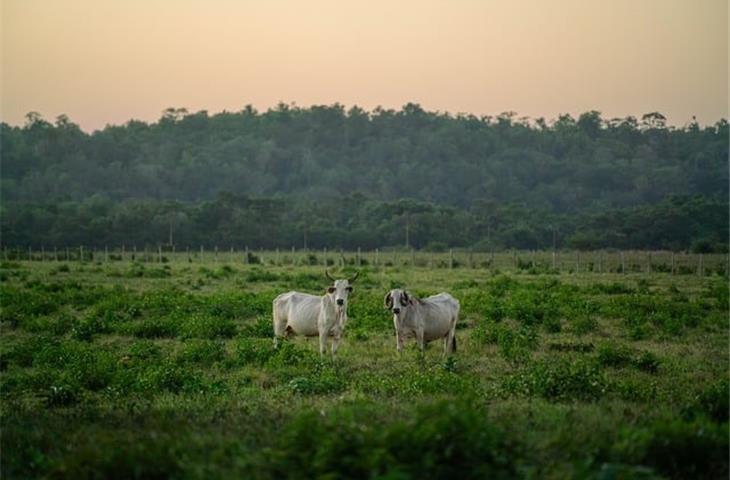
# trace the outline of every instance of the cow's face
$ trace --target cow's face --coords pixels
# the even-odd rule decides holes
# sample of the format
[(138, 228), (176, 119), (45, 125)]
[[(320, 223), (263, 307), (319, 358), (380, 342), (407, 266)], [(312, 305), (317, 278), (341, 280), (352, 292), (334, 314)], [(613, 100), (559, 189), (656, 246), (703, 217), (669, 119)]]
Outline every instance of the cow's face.
[(395, 316), (400, 317), (411, 304), (411, 296), (404, 290), (398, 289), (394, 289), (387, 293), (384, 299), (384, 303), (386, 308), (392, 311)]
[(353, 289), (348, 280), (335, 280), (332, 286), (327, 289), (327, 293), (332, 296), (335, 303), (338, 307), (346, 308), (349, 295), (353, 290)]

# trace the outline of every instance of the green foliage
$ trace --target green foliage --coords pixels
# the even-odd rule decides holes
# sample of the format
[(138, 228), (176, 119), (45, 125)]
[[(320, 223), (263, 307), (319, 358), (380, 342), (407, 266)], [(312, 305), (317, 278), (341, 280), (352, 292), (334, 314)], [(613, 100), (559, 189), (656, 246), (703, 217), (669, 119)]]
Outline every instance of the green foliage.
[[(404, 224), (410, 225), (409, 242), (413, 247), (473, 246), (528, 249), (573, 246), (577, 248), (693, 248), (697, 251), (727, 251), (727, 120), (705, 128), (642, 127), (635, 119), (603, 120), (595, 111), (580, 115), (598, 119), (589, 130), (570, 116), (539, 126), (515, 121), (507, 114), (497, 119), (442, 115), (409, 103), (399, 111), (383, 109), (366, 112), (337, 105), (275, 108), (265, 112), (247, 111), (210, 115), (197, 112), (148, 124), (136, 121), (86, 134), (70, 121), (54, 125), (39, 118), (20, 128), (0, 123), (0, 142), (3, 146), (2, 232), (5, 245), (157, 245), (172, 232), (177, 245), (239, 245), (287, 249), (302, 242), (304, 231), (308, 248), (401, 245)], [(168, 269), (136, 267), (125, 274), (138, 278), (166, 278)], [(221, 269), (209, 272), (212, 278), (223, 279), (229, 275)], [(354, 192), (337, 203), (330, 200), (344, 192)], [(262, 262), (249, 250), (249, 264)], [(46, 188), (57, 184), (64, 178), (63, 188)]]
[[(253, 266), (237, 265), (227, 278), (209, 278), (195, 266), (171, 263), (168, 278), (109, 277), (119, 264), (90, 265), (51, 277), (52, 263), (18, 264), (25, 275), (8, 276), (0, 288), (4, 308), (18, 317), (3, 317), (0, 345), (1, 467), (8, 478), (98, 477), (253, 478), (361, 476), (371, 478), (471, 477), (478, 478), (614, 478), (723, 478), (727, 474), (726, 439), (728, 413), (726, 284), (720, 278), (643, 273), (626, 281), (606, 273), (599, 285), (587, 274), (552, 276), (496, 275), (469, 268), (435, 272), (426, 268), (364, 269), (350, 302), (350, 323), (336, 359), (319, 357), (317, 340), (292, 336), (273, 349), (270, 313), (272, 298), (285, 289), (319, 291), (323, 283), (321, 267), (258, 266), (277, 280), (247, 283), (243, 280)], [(418, 295), (447, 290), (462, 302), (458, 352), (445, 357), (436, 341), (422, 355), (413, 342), (399, 355), (395, 349), (391, 316), (382, 306), (383, 293), (392, 285), (408, 283)], [(552, 331), (548, 319), (557, 317), (564, 329)], [(632, 342), (633, 331), (644, 331), (642, 342)], [(204, 289), (192, 288), (200, 278), (206, 278)], [(210, 262), (208, 271), (217, 272), (222, 265)], [(579, 323), (589, 321), (591, 327), (579, 332)]]
[(225, 346), (221, 341), (193, 339), (186, 341), (183, 345), (183, 349), (179, 356), (179, 360), (183, 363), (199, 364), (209, 366), (221, 361), (225, 358)]
[(293, 420), (282, 433), (263, 466), (272, 477), (307, 478), (341, 477), (362, 478), (368, 477), (387, 478), (511, 478), (516, 475), (515, 448), (508, 443), (500, 430), (489, 422), (483, 413), (469, 407), (466, 402), (443, 402), (422, 406), (402, 419), (383, 425), (373, 424), (372, 419), (377, 410), (375, 405), (359, 404), (330, 411), (305, 413)]
[(295, 393), (307, 395), (321, 395), (326, 394), (339, 393), (347, 387), (348, 381), (345, 373), (333, 368), (328, 368), (324, 367), (320, 364), (310, 375), (296, 377), (289, 381), (288, 386)]
[(655, 374), (658, 370), (661, 362), (653, 353), (646, 351), (638, 351), (629, 346), (612, 342), (606, 342), (598, 345), (596, 358), (601, 365), (609, 367), (621, 368), (631, 366), (645, 372)]
[(537, 396), (556, 401), (577, 400), (589, 401), (601, 398), (607, 390), (608, 382), (603, 372), (594, 362), (578, 359), (562, 359), (550, 361), (541, 360), (530, 363), (514, 374), (505, 379), (503, 386), (506, 392), (517, 395)]
[(273, 321), (271, 317), (266, 316), (258, 316), (252, 321), (247, 323), (240, 328), (240, 336), (244, 337), (263, 338), (273, 338), (274, 334), (273, 329)]
[(729, 446), (727, 430), (727, 423), (719, 425), (700, 419), (690, 421), (674, 418), (657, 420), (643, 429), (627, 429), (615, 447), (619, 455), (631, 461), (653, 467), (659, 472), (672, 478), (725, 478), (728, 474), (727, 450)]
[(481, 322), (475, 328), (472, 333), (472, 338), (482, 343), (494, 344), (498, 345), (500, 355), (510, 361), (522, 362), (529, 359), (532, 351), (536, 349), (538, 344), (538, 334), (534, 326), (526, 325), (520, 325), (516, 327), (511, 327), (505, 323)]
[(717, 422), (728, 422), (728, 418), (730, 410), (730, 383), (726, 377), (718, 380), (710, 385), (697, 395), (692, 404), (685, 409), (685, 415), (691, 418), (697, 415), (703, 415)]

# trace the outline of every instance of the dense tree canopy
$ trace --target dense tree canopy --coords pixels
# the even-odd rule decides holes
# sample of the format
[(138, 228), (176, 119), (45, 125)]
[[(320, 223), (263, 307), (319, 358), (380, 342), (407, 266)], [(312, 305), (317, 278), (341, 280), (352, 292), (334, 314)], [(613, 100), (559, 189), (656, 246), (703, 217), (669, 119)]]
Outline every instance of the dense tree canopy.
[(262, 114), (249, 106), (240, 112), (211, 115), (169, 108), (155, 124), (133, 121), (87, 134), (63, 115), (51, 123), (30, 112), (23, 128), (0, 124), (2, 147), (2, 234), (5, 245), (158, 243), (221, 244), (278, 247), (296, 246), (362, 248), (404, 244), (407, 229), (411, 246), (422, 247), (438, 241), (452, 246), (539, 248), (553, 245), (578, 247), (687, 248), (698, 241), (722, 250), (728, 235), (728, 123), (724, 120), (704, 128), (693, 122), (681, 128), (668, 127), (661, 113), (607, 120), (594, 110), (574, 118), (566, 114), (551, 122), (518, 118), (511, 111), (495, 117), (455, 116), (424, 111), (419, 105), (407, 104), (400, 111), (377, 109), (371, 112), (334, 105), (303, 108), (283, 104)]

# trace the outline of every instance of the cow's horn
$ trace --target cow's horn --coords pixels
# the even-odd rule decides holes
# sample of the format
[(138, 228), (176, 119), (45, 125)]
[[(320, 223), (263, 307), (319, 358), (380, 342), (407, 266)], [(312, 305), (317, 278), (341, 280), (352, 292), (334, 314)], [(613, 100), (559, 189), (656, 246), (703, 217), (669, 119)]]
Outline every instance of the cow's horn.
[(355, 272), (354, 276), (349, 279), (348, 278), (348, 283), (352, 283), (353, 282), (358, 278), (359, 274), (359, 272)]
[(327, 270), (325, 270), (325, 274), (328, 279), (332, 281), (335, 281), (335, 279), (331, 276)]

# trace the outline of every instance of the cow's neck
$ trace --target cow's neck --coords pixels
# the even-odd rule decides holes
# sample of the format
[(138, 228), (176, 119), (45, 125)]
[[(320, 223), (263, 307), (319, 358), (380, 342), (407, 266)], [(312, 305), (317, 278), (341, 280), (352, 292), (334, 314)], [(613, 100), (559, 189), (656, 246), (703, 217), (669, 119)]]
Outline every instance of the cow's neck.
[(346, 317), (346, 306), (338, 307), (335, 302), (331, 295), (325, 293), (324, 298), (324, 308), (330, 313), (339, 321), (343, 321)]

